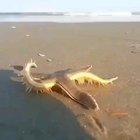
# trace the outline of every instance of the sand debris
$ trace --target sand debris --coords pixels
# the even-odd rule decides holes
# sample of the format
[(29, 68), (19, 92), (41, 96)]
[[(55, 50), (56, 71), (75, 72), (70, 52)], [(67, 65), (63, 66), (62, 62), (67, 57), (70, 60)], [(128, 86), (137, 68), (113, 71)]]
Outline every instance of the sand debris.
[(136, 51), (131, 51), (131, 53), (140, 53), (140, 52)]
[(108, 113), (107, 114), (113, 117), (115, 117), (119, 119), (126, 117), (128, 117), (129, 113), (127, 112), (118, 111), (114, 111), (110, 109), (109, 109), (104, 110)]
[(7, 66), (11, 67), (16, 70), (21, 71), (22, 71), (24, 67), (21, 65), (14, 65), (10, 64)]
[(39, 53), (38, 52), (38, 56), (43, 57), (45, 57), (45, 54)]
[(15, 29), (16, 29), (16, 26), (13, 26), (10, 28)]
[(124, 118), (122, 117), (127, 117), (129, 114), (126, 112), (115, 112), (110, 114), (112, 115), (110, 116), (114, 116), (118, 118), (119, 119)]
[(52, 62), (52, 59), (48, 58), (47, 57), (47, 62)]
[[(43, 57), (45, 57), (45, 54), (39, 53), (38, 52), (38, 56)], [(52, 59), (50, 58), (46, 58), (47, 63), (48, 62), (52, 62)]]
[(26, 34), (26, 37), (30, 37), (30, 35), (28, 34)]

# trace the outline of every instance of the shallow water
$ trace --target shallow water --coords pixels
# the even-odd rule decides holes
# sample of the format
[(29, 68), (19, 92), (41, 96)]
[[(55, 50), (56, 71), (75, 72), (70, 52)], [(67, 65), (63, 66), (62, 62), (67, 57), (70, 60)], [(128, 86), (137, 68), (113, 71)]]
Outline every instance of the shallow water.
[(108, 15), (102, 16), (104, 15), (94, 16), (65, 16), (67, 15), (61, 16), (54, 16), (38, 15), (0, 15), (0, 22), (48, 22), (65, 23), (80, 23), (97, 22), (140, 22), (140, 16), (138, 15), (123, 16), (119, 15), (121, 16), (112, 16)]

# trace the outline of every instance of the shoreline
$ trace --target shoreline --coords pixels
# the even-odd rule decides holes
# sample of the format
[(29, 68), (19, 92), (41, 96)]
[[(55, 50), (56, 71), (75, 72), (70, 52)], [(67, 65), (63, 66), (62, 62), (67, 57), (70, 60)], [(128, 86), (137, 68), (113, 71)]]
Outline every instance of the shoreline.
[(140, 15), (123, 16), (54, 16), (38, 15), (8, 15), (0, 15), (0, 22), (48, 22), (65, 23), (82, 23), (82, 22), (86, 23), (103, 22), (140, 22)]

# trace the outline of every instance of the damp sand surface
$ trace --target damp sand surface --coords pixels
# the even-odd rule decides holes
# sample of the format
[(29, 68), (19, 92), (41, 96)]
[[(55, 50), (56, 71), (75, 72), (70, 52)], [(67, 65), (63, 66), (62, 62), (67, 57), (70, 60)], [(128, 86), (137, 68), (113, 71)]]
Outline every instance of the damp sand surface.
[[(89, 115), (95, 115), (94, 111), (88, 112), (80, 106), (69, 99), (59, 94), (27, 96), (25, 92), (25, 87), (18, 83), (13, 83), (9, 77), (14, 75), (13, 71), (10, 69), (9, 64), (14, 65), (23, 65), (28, 62), (31, 58), (35, 60), (38, 65), (36, 72), (52, 73), (59, 70), (63, 70), (69, 68), (74, 69), (78, 69), (88, 65), (93, 65), (92, 72), (104, 78), (110, 78), (116, 76), (120, 77), (113, 84), (103, 88), (99, 88), (91, 86), (82, 86), (81, 89), (87, 91), (93, 95), (98, 103), (101, 110), (97, 114), (97, 115), (106, 127), (108, 134), (107, 139), (112, 140), (138, 140), (140, 136), (140, 88), (140, 23), (76, 23), (65, 24), (51, 23), (13, 23), (0, 23), (0, 139), (3, 140), (35, 139), (46, 140), (46, 138), (52, 140), (57, 140), (68, 139), (72, 140), (77, 139), (81, 140), (100, 139), (106, 139), (99, 136), (97, 131), (90, 119)], [(38, 55), (39, 52), (42, 56)]]

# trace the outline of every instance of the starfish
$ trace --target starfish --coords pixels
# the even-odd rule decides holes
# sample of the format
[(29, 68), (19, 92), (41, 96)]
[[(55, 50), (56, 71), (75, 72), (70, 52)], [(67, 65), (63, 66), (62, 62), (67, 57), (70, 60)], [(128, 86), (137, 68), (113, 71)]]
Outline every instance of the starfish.
[[(51, 74), (46, 74), (34, 73), (30, 70), (33, 68), (37, 68), (37, 64), (31, 60), (24, 66), (22, 71), (21, 68), (19, 73), (18, 73), (16, 79), (15, 77), (11, 77), (12, 80), (14, 81), (21, 82), (26, 85), (26, 92), (30, 93), (32, 89), (33, 90), (34, 90), (38, 93), (51, 93), (53, 92), (53, 88), (56, 87), (60, 89), (69, 97), (74, 101), (78, 103), (84, 107), (88, 109), (100, 110), (99, 109), (99, 107), (95, 99), (91, 94), (81, 91), (77, 86), (77, 84), (81, 84), (80, 85), (85, 83), (96, 84), (100, 85), (105, 86), (111, 83), (117, 79), (119, 78), (117, 77), (116, 77), (109, 79), (103, 79), (92, 73), (89, 71), (92, 69), (92, 65), (90, 65), (79, 70), (75, 71), (68, 69), (60, 71), (57, 71)], [(14, 69), (16, 69), (16, 66), (14, 66)]]

